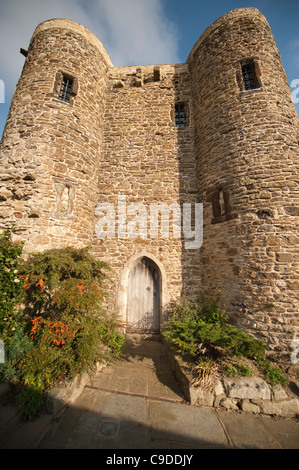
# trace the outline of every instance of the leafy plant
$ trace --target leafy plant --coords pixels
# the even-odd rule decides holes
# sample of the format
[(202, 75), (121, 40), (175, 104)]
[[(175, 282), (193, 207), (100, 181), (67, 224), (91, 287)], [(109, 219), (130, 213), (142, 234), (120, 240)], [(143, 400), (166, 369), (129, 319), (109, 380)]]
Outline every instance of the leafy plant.
[(23, 359), (24, 355), (29, 352), (33, 345), (25, 329), (23, 324), (20, 324), (14, 332), (14, 334), (9, 342), (5, 348), (5, 362), (0, 365), (0, 379), (10, 381), (18, 377), (19, 370), (18, 366), (19, 362)]
[[(193, 369), (199, 376), (199, 380), (203, 377), (208, 365), (207, 358), (197, 357), (211, 348), (216, 348), (227, 355), (237, 357), (245, 357), (255, 361), (264, 373), (266, 379), (271, 385), (284, 384), (288, 381), (278, 367), (273, 367), (270, 361), (266, 359), (266, 342), (255, 339), (240, 329), (236, 328), (230, 324), (225, 316), (225, 312), (219, 312), (218, 305), (218, 296), (214, 302), (210, 297), (206, 304), (198, 305), (184, 298), (182, 302), (175, 306), (169, 318), (168, 329), (163, 333), (167, 340), (176, 346), (179, 352), (193, 356), (197, 361)], [(252, 375), (252, 370), (243, 363), (234, 365), (229, 363), (225, 366), (225, 371), (228, 376), (233, 377), (240, 375), (244, 376), (248, 376)]]
[(109, 315), (102, 305), (104, 296), (103, 282), (107, 279), (106, 271), (110, 269), (107, 264), (94, 260), (89, 253), (88, 248), (76, 249), (69, 247), (64, 249), (54, 249), (33, 255), (24, 266), (24, 274), (26, 271), (26, 281), (23, 287), (26, 293), (26, 313), (30, 319), (28, 326), (30, 326), (30, 338), (33, 343), (33, 347), (20, 364), (20, 374), (25, 385), (38, 389), (48, 390), (58, 382), (64, 380), (69, 380), (86, 372), (93, 372), (98, 361), (109, 360), (121, 352), (122, 339), (120, 322), (113, 315)]
[(263, 370), (266, 378), (272, 386), (279, 384), (284, 384), (288, 383), (286, 378), (283, 374), (280, 368), (276, 367), (273, 367), (270, 361), (265, 359), (263, 360), (259, 360), (258, 363)]
[(22, 253), (23, 243), (15, 242), (12, 241), (13, 227), (10, 229), (5, 229), (0, 236), (0, 338), (4, 341), (6, 348), (12, 339), (16, 330), (19, 326), (19, 320), (22, 313), (19, 307), (19, 304), (23, 296), (22, 281), (20, 274), (20, 270), (22, 265), (22, 260), (20, 257)]
[[(103, 285), (104, 281), (108, 279), (107, 273), (110, 269), (108, 264), (94, 259), (90, 254), (88, 248), (76, 249), (72, 247), (68, 247), (63, 249), (53, 249), (32, 255), (23, 267), (23, 273), (25, 281), (23, 287), (26, 294), (25, 302), (26, 310), (31, 316), (48, 315), (49, 307), (55, 313), (57, 318), (66, 308), (70, 311), (77, 307), (80, 311), (84, 312), (92, 306), (95, 311), (102, 302), (104, 296)], [(88, 290), (90, 295), (81, 295), (87, 293)], [(94, 306), (92, 302), (96, 302)]]
[(248, 377), (252, 375), (252, 371), (250, 367), (249, 367), (244, 364), (238, 364), (234, 365), (230, 363), (228, 363), (225, 367), (225, 372), (228, 377), (247, 376), (249, 376)]
[[(106, 297), (105, 285), (109, 280), (108, 273), (110, 269), (108, 264), (95, 260), (90, 254), (88, 248), (78, 249), (70, 247), (62, 249), (54, 249), (31, 255), (26, 263), (21, 258), (23, 243), (12, 243), (12, 233), (9, 229), (4, 231), (0, 238), (0, 339), (4, 339), (6, 358), (5, 364), (0, 365), (0, 378), (16, 380), (21, 387), (18, 402), (26, 418), (30, 419), (41, 406), (46, 392), (60, 381), (70, 380), (84, 372), (93, 373), (98, 361), (109, 361), (121, 353), (124, 340), (121, 325), (116, 314), (110, 314), (103, 304)], [(22, 303), (22, 310), (18, 307)]]
[(195, 355), (197, 350), (197, 346), (202, 343), (220, 347), (224, 349), (230, 354), (242, 356), (250, 358), (263, 358), (265, 354), (266, 346), (264, 342), (254, 339), (240, 329), (235, 328), (231, 325), (227, 323), (223, 325), (222, 324), (206, 323), (200, 318), (196, 320), (176, 321), (171, 321), (171, 329), (163, 333), (168, 340), (178, 347), (180, 352)]
[(26, 421), (30, 421), (34, 419), (45, 405), (46, 403), (46, 397), (40, 389), (32, 387), (24, 387), (19, 393), (16, 398), (16, 401), (19, 406), (21, 410), (21, 417)]
[(178, 302), (173, 304), (169, 312), (168, 319), (168, 326), (174, 321), (195, 321), (201, 319), (206, 323), (223, 323), (227, 321), (226, 314), (224, 310), (221, 311), (219, 307), (219, 302), (220, 298), (219, 295), (215, 298), (208, 296), (203, 295), (199, 304), (183, 295), (182, 299)]
[(225, 372), (228, 377), (237, 377), (239, 375), (238, 370), (235, 366), (230, 363), (225, 366)]

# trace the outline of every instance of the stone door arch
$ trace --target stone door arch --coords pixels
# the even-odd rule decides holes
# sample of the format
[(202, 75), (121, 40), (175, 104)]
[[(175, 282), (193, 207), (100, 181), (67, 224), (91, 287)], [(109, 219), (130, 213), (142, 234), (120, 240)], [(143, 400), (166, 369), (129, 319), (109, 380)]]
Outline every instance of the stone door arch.
[(137, 261), (130, 271), (128, 279), (127, 310), (127, 327), (132, 330), (139, 331), (160, 331), (161, 290), (161, 275), (160, 270), (156, 263), (150, 258), (144, 256)]

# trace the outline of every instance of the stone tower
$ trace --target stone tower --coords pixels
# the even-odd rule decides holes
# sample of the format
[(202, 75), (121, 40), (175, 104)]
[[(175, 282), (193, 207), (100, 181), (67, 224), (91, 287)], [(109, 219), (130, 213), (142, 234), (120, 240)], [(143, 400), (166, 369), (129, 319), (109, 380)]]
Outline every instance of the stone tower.
[[(15, 220), (19, 239), (26, 239), (26, 251), (39, 251), (53, 247), (90, 245), (95, 256), (109, 262), (113, 269), (114, 289), (112, 297), (125, 322), (137, 328), (159, 329), (166, 304), (184, 294), (196, 298), (205, 291), (214, 296), (221, 290), (221, 301), (234, 322), (256, 336), (265, 338), (273, 349), (287, 351), (298, 327), (298, 284), (296, 250), (298, 220), (296, 176), (298, 172), (298, 118), (276, 44), (266, 19), (253, 7), (233, 11), (220, 18), (205, 31), (193, 48), (186, 63), (173, 65), (114, 67), (99, 40), (83, 27), (68, 20), (50, 20), (38, 26), (31, 40), (22, 74), (15, 91), (0, 148), (2, 174), (0, 192), (1, 226)], [(203, 203), (203, 244), (188, 244), (187, 216), (193, 219), (192, 234), (196, 225), (195, 206)], [(159, 223), (169, 221), (169, 231), (150, 231), (152, 212), (158, 205)], [(103, 236), (99, 236), (107, 211), (115, 217)], [(179, 211), (185, 205), (191, 213)], [(178, 225), (184, 236), (177, 236)]]
[(19, 229), (27, 241), (26, 247), (27, 251), (37, 251), (49, 248), (70, 245), (83, 246), (91, 243), (94, 227), (94, 208), (97, 196), (98, 176), (106, 86), (107, 70), (112, 64), (100, 42), (86, 29), (70, 21), (57, 19), (44, 22), (37, 27), (31, 40), (23, 70), (14, 94), (1, 145), (2, 180), (6, 181), (6, 197), (14, 202), (3, 206), (5, 218), (16, 220)]
[(276, 44), (268, 23), (262, 14), (251, 8), (232, 11), (221, 18), (208, 28), (195, 45), (188, 59), (192, 88), (195, 148), (199, 180), (199, 199), (204, 202), (205, 210), (204, 240), (201, 252), (202, 285), (212, 293), (216, 289), (221, 289), (225, 304), (237, 323), (244, 328), (263, 335), (277, 348), (283, 341), (288, 342), (298, 326), (298, 283), (295, 279), (298, 266), (298, 186), (296, 179), (298, 172), (298, 118)]

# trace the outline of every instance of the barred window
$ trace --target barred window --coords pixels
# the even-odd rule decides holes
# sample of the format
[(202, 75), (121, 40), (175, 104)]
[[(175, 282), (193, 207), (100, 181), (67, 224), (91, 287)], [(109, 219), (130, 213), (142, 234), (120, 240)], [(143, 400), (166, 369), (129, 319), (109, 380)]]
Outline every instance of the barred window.
[(187, 120), (186, 107), (184, 102), (180, 102), (175, 104), (175, 123), (176, 127), (181, 128), (185, 128), (187, 125)]
[(54, 81), (53, 98), (69, 105), (72, 106), (74, 105), (74, 101), (78, 93), (79, 85), (77, 78), (60, 70), (56, 72)]
[(242, 74), (243, 78), (244, 88), (246, 91), (256, 89), (261, 87), (260, 82), (257, 75), (257, 71), (256, 66), (254, 62), (249, 62), (242, 65)]
[(59, 96), (59, 99), (64, 102), (69, 103), (70, 103), (70, 99), (73, 85), (74, 79), (65, 75), (63, 75), (63, 78), (61, 84)]

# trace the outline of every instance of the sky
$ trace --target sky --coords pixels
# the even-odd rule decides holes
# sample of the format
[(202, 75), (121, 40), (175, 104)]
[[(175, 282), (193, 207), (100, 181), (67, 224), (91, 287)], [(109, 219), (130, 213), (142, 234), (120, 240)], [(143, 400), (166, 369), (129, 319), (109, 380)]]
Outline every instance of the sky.
[(229, 0), (69, 0), (0, 0), (0, 137), (3, 131), (14, 89), (21, 73), (25, 58), (20, 52), (20, 48), (27, 49), (33, 32), (39, 23), (52, 18), (66, 18), (82, 24), (96, 35), (104, 46), (115, 66), (130, 65), (143, 65), (177, 63), (184, 63), (197, 40), (208, 26), (225, 13), (236, 8), (255, 7), (267, 18), (275, 38), (299, 115), (299, 2), (295, 0), (259, 0), (253, 1)]

